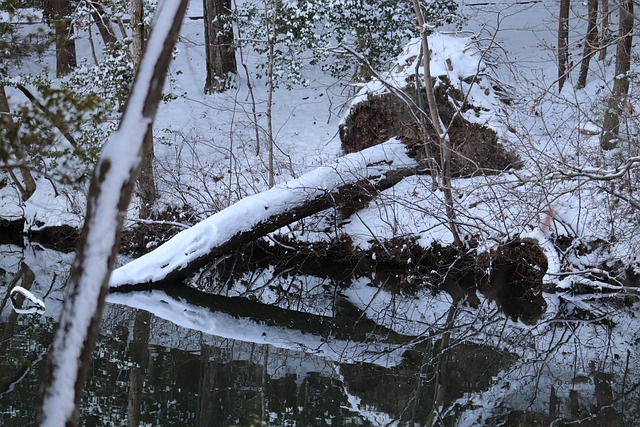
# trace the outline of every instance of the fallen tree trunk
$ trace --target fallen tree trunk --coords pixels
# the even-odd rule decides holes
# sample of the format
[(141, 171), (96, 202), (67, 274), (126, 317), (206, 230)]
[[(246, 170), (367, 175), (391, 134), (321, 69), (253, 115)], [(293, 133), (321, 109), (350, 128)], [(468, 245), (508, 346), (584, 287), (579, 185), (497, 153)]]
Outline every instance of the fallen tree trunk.
[(293, 222), (333, 207), (338, 208), (359, 199), (371, 199), (382, 190), (392, 187), (405, 177), (416, 174), (419, 166), (416, 161), (408, 156), (405, 145), (395, 139), (385, 143), (337, 159), (334, 165), (321, 167), (285, 184), (246, 198), (178, 234), (155, 250), (114, 271), (111, 277), (110, 287), (179, 283), (219, 256), (260, 238)]

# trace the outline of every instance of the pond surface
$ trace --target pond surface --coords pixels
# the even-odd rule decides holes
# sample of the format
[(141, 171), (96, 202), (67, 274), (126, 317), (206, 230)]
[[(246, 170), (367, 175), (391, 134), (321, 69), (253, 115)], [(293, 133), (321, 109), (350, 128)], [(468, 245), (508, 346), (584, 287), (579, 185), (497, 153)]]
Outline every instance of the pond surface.
[[(535, 323), (525, 323), (501, 312), (498, 304), (481, 294), (455, 302), (450, 295), (426, 286), (408, 296), (388, 291), (392, 274), (342, 278), (267, 264), (229, 272), (230, 260), (196, 280), (199, 290), (179, 286), (110, 295), (81, 408), (83, 425), (94, 426), (220, 426), (277, 425), (288, 426), (477, 425), (640, 425), (640, 369), (638, 362), (640, 330), (635, 299), (618, 293), (607, 296), (545, 295), (546, 310)], [(32, 425), (40, 372), (59, 314), (72, 255), (32, 246), (0, 245), (1, 288), (0, 325), (0, 426)], [(41, 314), (18, 314), (13, 310), (8, 291), (18, 284), (45, 302), (47, 310)]]

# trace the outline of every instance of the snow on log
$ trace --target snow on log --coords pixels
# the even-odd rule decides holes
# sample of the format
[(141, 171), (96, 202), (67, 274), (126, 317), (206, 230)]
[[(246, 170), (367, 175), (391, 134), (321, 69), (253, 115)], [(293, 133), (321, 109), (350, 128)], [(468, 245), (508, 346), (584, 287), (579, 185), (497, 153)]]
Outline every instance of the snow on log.
[(217, 257), (293, 222), (337, 205), (341, 197), (353, 198), (354, 194), (365, 195), (392, 187), (403, 178), (416, 173), (418, 165), (416, 161), (408, 156), (406, 146), (395, 138), (385, 143), (337, 159), (333, 165), (320, 167), (296, 179), (244, 199), (180, 233), (153, 251), (115, 270), (111, 276), (110, 287), (129, 286), (179, 282), (195, 272)]
[(400, 364), (404, 351), (417, 346), (424, 346), (427, 338), (403, 335), (376, 323), (345, 299), (338, 298), (335, 303), (338, 308), (335, 318), (281, 308), (238, 297), (228, 297), (210, 294), (187, 287), (166, 286), (160, 289), (130, 292), (111, 292), (107, 298), (108, 302), (144, 310), (180, 326), (211, 335), (311, 353), (334, 361), (346, 363), (366, 362), (387, 366)]

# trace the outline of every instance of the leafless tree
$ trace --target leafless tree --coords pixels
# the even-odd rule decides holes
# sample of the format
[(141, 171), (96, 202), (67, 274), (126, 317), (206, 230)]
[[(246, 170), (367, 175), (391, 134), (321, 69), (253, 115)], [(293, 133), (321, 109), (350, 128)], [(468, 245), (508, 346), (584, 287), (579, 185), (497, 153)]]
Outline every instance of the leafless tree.
[(412, 0), (417, 20), (421, 35), (422, 45), (422, 58), (424, 71), (425, 85), (429, 115), (433, 127), (439, 139), (437, 142), (440, 149), (440, 163), (441, 185), (444, 196), (445, 207), (448, 219), (449, 228), (452, 234), (455, 245), (459, 247), (463, 245), (457, 229), (455, 212), (453, 204), (453, 199), (451, 177), (451, 160), (452, 150), (451, 145), (447, 131), (443, 128), (440, 118), (433, 88), (433, 79), (432, 79), (429, 65), (431, 56), (424, 17), (421, 7), (418, 0)]
[(581, 88), (585, 86), (591, 58), (595, 53), (598, 46), (598, 29), (597, 25), (598, 11), (598, 0), (589, 0), (588, 5), (588, 19), (587, 32), (584, 43), (584, 48), (580, 71), (576, 87)]
[[(140, 206), (139, 217), (142, 219), (148, 219), (151, 215), (152, 209), (156, 199), (155, 177), (153, 167), (155, 154), (154, 153), (153, 126), (150, 122), (143, 142), (143, 153), (138, 180), (138, 187), (140, 199)], [(148, 28), (145, 28), (144, 21), (144, 15), (143, 0), (131, 0), (131, 9), (132, 44), (134, 68), (138, 70), (148, 35)]]

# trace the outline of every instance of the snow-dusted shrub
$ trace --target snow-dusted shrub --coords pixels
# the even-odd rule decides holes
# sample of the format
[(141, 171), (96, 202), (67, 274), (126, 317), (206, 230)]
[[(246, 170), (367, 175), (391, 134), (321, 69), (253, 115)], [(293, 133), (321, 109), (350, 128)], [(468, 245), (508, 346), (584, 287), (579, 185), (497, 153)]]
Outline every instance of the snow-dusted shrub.
[[(415, 15), (410, 2), (399, 2), (391, 0), (339, 0), (281, 1), (267, 0), (263, 2), (249, 3), (236, 10), (237, 22), (241, 25), (243, 38), (239, 42), (244, 45), (249, 45), (261, 55), (269, 53), (269, 43), (274, 43), (274, 83), (284, 83), (288, 86), (308, 84), (302, 70), (305, 65), (320, 63), (323, 69), (338, 78), (367, 78), (360, 74), (362, 64), (355, 58), (348, 56), (336, 59), (330, 48), (342, 43), (349, 46), (377, 68), (381, 68), (399, 53), (408, 39), (418, 34)], [(454, 21), (457, 2), (449, 0), (436, 0), (428, 4), (426, 18), (433, 28)], [(258, 64), (257, 77), (264, 77), (269, 58)], [(268, 32), (274, 25), (276, 32)]]

